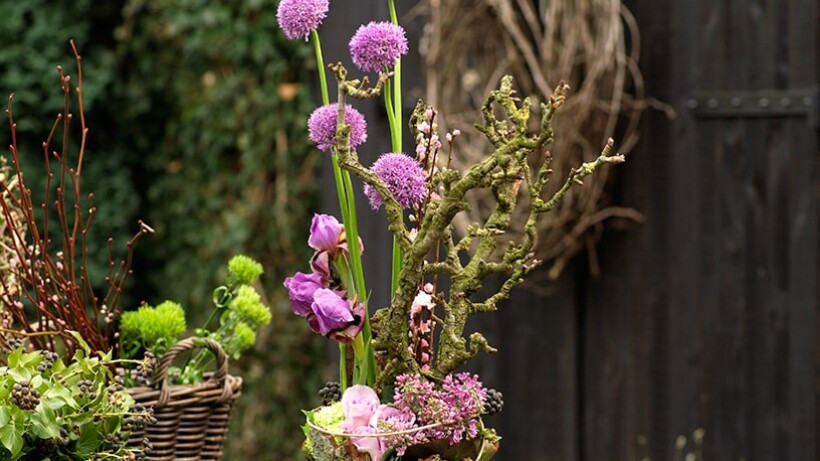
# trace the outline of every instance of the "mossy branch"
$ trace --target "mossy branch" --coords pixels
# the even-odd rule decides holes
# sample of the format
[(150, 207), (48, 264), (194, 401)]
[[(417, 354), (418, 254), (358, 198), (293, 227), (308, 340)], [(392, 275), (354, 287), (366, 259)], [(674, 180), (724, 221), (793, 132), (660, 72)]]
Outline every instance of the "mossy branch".
[[(354, 97), (375, 97), (387, 79), (383, 74), (376, 86), (369, 88), (367, 81), (347, 81), (345, 68), (338, 64), (331, 67), (339, 84), (339, 121), (335, 151), (338, 155), (340, 166), (377, 190), (386, 207), (390, 230), (398, 239), (404, 258), (397, 289), (389, 306), (378, 310), (373, 319), (374, 336), (373, 347), (384, 365), (377, 380), (377, 385), (388, 383), (400, 372), (422, 372), (407, 346), (407, 324), (412, 303), (427, 275), (448, 274), (451, 284), (449, 294), (439, 302), (445, 314), (436, 320), (441, 330), (433, 370), (427, 375), (440, 379), (480, 353), (496, 351), (480, 333), (472, 333), (465, 339), (464, 332), (468, 315), (496, 310), (498, 305), (541, 262), (535, 260), (532, 252), (537, 237), (536, 224), (540, 215), (553, 209), (573, 186), (604, 164), (622, 162), (624, 157), (611, 154), (612, 142), (608, 142), (599, 158), (572, 170), (565, 184), (549, 199), (543, 199), (542, 194), (550, 179), (552, 156), (543, 150), (553, 140), (552, 121), (555, 112), (564, 102), (569, 86), (559, 83), (548, 102), (541, 105), (541, 119), (537, 132), (530, 132), (531, 103), (528, 97), (522, 101), (515, 96), (512, 77), (504, 77), (498, 89), (490, 94), (482, 108), (483, 123), (477, 127), (493, 145), (493, 152), (463, 173), (446, 167), (433, 175), (432, 182), (438, 197), (430, 201), (412, 239), (405, 224), (403, 211), (381, 179), (359, 162), (349, 143), (350, 127), (344, 123), (344, 101), (347, 95)], [(488, 189), (495, 199), (496, 207), (483, 223), (474, 223), (458, 241), (453, 239), (452, 222), (458, 213), (469, 209), (467, 194), (476, 189)], [(520, 206), (527, 206), (529, 210), (522, 241), (509, 242), (505, 251), (498, 253), (498, 245), (511, 228), (513, 212)], [(480, 302), (472, 300), (487, 275), (504, 273), (507, 277), (497, 292)], [(445, 247), (444, 260), (431, 262), (426, 259), (439, 244)], [(422, 113), (423, 106), (419, 105), (414, 113)], [(519, 199), (528, 195), (527, 200), (519, 204)]]

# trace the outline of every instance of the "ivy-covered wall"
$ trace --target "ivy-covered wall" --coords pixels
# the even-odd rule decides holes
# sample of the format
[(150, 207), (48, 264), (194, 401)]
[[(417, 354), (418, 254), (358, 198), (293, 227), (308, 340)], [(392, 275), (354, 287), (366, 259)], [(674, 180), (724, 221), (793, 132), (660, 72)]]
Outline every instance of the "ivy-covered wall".
[[(74, 38), (83, 57), (86, 113), (91, 131), (83, 183), (94, 193), (98, 214), (93, 228), (92, 270), (101, 275), (105, 261), (105, 242), (110, 235), (120, 249), (143, 218), (157, 233), (139, 242), (134, 277), (126, 306), (172, 299), (184, 304), (194, 325), (210, 308), (212, 288), (224, 277), (225, 262), (234, 253), (244, 253), (264, 263), (262, 287), (274, 312), (272, 326), (260, 336), (257, 349), (240, 363), (245, 386), (241, 407), (237, 409), (226, 459), (294, 459), (299, 450), (301, 410), (316, 404), (314, 393), (320, 386), (322, 346), (292, 314), (280, 281), (304, 263), (308, 215), (317, 204), (315, 192), (316, 154), (304, 140), (306, 116), (315, 105), (309, 89), (295, 82), (310, 80), (311, 53), (306, 43), (285, 41), (276, 25), (276, 0), (125, 0), (106, 2), (75, 0), (68, 2), (0, 0), (5, 23), (0, 30), (0, 94), (15, 93), (15, 110), (27, 173), (37, 177), (42, 157), (40, 146), (63, 103), (55, 66), (62, 65), (72, 76), (76, 72), (68, 41)], [(1, 130), (0, 142), (8, 144), (8, 130)]]

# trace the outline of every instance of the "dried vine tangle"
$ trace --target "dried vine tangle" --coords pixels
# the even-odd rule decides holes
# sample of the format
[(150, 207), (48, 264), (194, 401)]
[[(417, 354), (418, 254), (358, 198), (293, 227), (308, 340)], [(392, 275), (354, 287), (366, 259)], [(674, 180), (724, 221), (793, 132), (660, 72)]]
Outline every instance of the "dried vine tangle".
[[(521, 94), (548, 97), (561, 79), (571, 84), (572, 92), (555, 123), (556, 140), (550, 149), (554, 153), (553, 170), (566, 173), (576, 164), (596, 158), (608, 137), (617, 138), (619, 152), (628, 153), (638, 140), (637, 127), (641, 111), (646, 107), (643, 82), (638, 66), (640, 44), (637, 26), (630, 12), (617, 0), (422, 0), (411, 13), (429, 13), (421, 47), (426, 77), (426, 102), (438, 108), (442, 115), (439, 121), (444, 130), (460, 129), (464, 134), (459, 140), (453, 162), (459, 167), (474, 164), (486, 155), (489, 148), (484, 137), (472, 129), (484, 97), (505, 74), (513, 74)], [(539, 225), (537, 257), (550, 263), (549, 278), (557, 278), (569, 260), (584, 249), (588, 250), (591, 273), (598, 274), (598, 267), (594, 246), (602, 233), (604, 221), (611, 218), (643, 219), (636, 210), (608, 205), (604, 192), (607, 179), (603, 170), (597, 177), (569, 193), (563, 204)], [(492, 200), (479, 194), (472, 196), (472, 212), (456, 222), (463, 231), (468, 223), (491, 213)], [(551, 194), (562, 184), (556, 180), (544, 193)]]

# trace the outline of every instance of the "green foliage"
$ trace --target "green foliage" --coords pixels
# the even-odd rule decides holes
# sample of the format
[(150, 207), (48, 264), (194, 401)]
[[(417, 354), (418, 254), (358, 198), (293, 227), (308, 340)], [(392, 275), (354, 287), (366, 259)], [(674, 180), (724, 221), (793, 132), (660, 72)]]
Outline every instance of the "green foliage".
[(108, 355), (89, 356), (87, 349), (79, 351), (67, 365), (60, 359), (49, 358), (43, 351), (27, 352), (21, 346), (5, 357), (6, 366), (0, 367), (0, 460), (35, 459), (67, 460), (80, 459), (125, 459), (144, 450), (141, 446), (125, 447), (131, 423), (150, 421), (152, 416), (134, 406), (134, 401), (112, 378), (111, 368), (117, 363)]
[(134, 358), (142, 350), (149, 351), (157, 357), (161, 357), (169, 347), (173, 346), (187, 330), (187, 324), (184, 310), (180, 304), (170, 301), (166, 301), (155, 307), (144, 305), (134, 311), (124, 312), (120, 326), (121, 342), (121, 353), (124, 358)]

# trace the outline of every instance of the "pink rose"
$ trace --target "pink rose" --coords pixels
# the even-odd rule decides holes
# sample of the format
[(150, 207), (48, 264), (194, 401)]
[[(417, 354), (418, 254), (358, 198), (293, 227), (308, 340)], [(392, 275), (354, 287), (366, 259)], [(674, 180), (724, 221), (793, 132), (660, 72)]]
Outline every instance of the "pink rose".
[(342, 397), (342, 403), (345, 419), (341, 426), (342, 430), (349, 433), (355, 433), (357, 429), (363, 426), (368, 426), (372, 416), (380, 404), (377, 393), (370, 387), (362, 385), (355, 385), (348, 388), (344, 393)]

